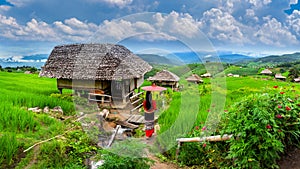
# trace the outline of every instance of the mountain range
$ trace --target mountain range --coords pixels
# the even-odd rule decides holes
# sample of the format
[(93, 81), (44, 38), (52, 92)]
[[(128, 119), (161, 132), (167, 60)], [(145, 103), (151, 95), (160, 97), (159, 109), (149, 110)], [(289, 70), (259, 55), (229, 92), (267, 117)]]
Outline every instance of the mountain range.
[[(180, 65), (194, 63), (217, 62), (221, 61), (227, 63), (247, 63), (254, 62), (258, 64), (261, 63), (266, 63), (279, 64), (289, 62), (300, 61), (300, 52), (291, 54), (277, 55), (272, 55), (258, 58), (240, 54), (228, 53), (219, 53), (219, 57), (217, 54), (208, 52), (182, 52), (180, 53), (175, 53), (162, 55), (154, 54), (136, 54), (141, 58), (151, 64), (175, 65)], [(33, 55), (21, 56), (16, 57), (0, 58), (0, 65), (3, 67), (30, 66), (33, 66), (39, 68), (43, 66), (48, 57), (48, 54), (37, 54)]]

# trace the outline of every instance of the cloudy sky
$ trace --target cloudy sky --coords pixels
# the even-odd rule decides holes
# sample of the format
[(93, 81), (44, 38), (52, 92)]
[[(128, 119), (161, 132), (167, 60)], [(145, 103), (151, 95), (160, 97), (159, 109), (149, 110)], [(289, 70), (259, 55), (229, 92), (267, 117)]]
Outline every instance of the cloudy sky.
[(141, 46), (147, 46), (147, 48), (156, 48), (167, 45), (169, 50), (173, 49), (178, 51), (185, 49), (177, 47), (175, 41), (179, 41), (196, 50), (213, 49), (220, 51), (232, 51), (238, 53), (261, 54), (292, 53), (300, 50), (300, 2), (296, 0), (174, 0), (170, 1), (166, 0), (0, 0), (0, 57), (18, 56), (45, 53), (49, 53), (55, 45), (74, 43), (119, 43), (129, 44), (131, 50), (135, 52), (141, 50), (133, 41), (137, 42)]

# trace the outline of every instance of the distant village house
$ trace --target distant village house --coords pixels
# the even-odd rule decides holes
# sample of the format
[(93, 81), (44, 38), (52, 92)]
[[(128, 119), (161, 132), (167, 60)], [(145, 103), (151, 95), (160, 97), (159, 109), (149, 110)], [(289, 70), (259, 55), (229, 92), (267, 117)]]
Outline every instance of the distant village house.
[(277, 73), (279, 74), (275, 74), (275, 79), (281, 80), (285, 81), (283, 80), (286, 80), (286, 77), (281, 75), (282, 74)]
[(272, 71), (269, 70), (269, 69), (265, 69), (261, 71), (260, 74), (265, 75), (272, 75)]
[(186, 81), (193, 83), (200, 84), (198, 83), (203, 83), (203, 82), (202, 78), (197, 75), (198, 74), (193, 74), (185, 79), (188, 80)]
[(211, 74), (209, 73), (204, 73), (206, 74), (203, 74), (200, 76), (206, 78), (211, 77)]
[(175, 74), (167, 70), (163, 70), (161, 71), (156, 73), (153, 77), (150, 77), (147, 79), (153, 83), (158, 84), (156, 85), (167, 86), (172, 87), (172, 89), (178, 88), (179, 84), (179, 82), (180, 78)]

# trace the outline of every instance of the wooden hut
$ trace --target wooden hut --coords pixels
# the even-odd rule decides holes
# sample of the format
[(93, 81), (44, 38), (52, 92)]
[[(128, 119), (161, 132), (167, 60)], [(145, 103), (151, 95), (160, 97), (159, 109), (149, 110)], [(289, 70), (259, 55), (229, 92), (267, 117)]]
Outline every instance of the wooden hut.
[(292, 79), (295, 80), (293, 81), (299, 83), (300, 81), (300, 77)]
[(168, 86), (173, 88), (171, 89), (178, 88), (179, 84), (178, 81), (179, 83), (180, 78), (175, 74), (171, 72), (166, 70), (162, 70), (162, 71), (156, 73), (153, 77), (149, 77), (148, 80), (151, 81), (151, 82), (161, 86)]
[(185, 79), (189, 82), (196, 83), (196, 84), (203, 83), (203, 81), (201, 77), (200, 78), (197, 74), (193, 74)]
[(211, 73), (204, 73), (206, 74), (202, 74), (201, 77), (208, 78), (212, 76)]
[(260, 73), (264, 75), (272, 75), (272, 71), (269, 70), (269, 69), (265, 69), (260, 72)]
[[(68, 45), (56, 46), (52, 51), (48, 59), (40, 72), (40, 76), (52, 78), (57, 78), (57, 87), (61, 93), (64, 88), (77, 90), (90, 91), (96, 91), (97, 96), (102, 97), (102, 101), (107, 99), (110, 101), (120, 100), (124, 102), (128, 101), (128, 96), (132, 94), (133, 90), (140, 87), (144, 80), (144, 74), (153, 68), (147, 63), (123, 46), (111, 44), (72, 44)], [(104, 100), (103, 97), (107, 97)]]
[(282, 81), (286, 80), (286, 77), (281, 75), (282, 74), (277, 73), (279, 74), (275, 74), (275, 79), (284, 80)]

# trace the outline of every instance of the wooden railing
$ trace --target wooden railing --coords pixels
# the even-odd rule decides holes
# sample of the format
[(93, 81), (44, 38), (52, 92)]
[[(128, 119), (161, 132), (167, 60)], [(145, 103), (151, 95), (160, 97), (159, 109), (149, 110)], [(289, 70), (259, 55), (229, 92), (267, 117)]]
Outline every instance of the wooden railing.
[[(136, 104), (137, 103), (138, 103), (144, 99), (142, 98), (138, 98), (145, 92), (140, 92), (136, 94), (135, 94), (129, 98), (132, 105)], [(131, 113), (136, 110), (143, 106), (143, 103), (142, 103), (138, 105), (137, 106), (130, 110), (130, 114)], [(134, 100), (135, 99), (137, 100)]]
[[(90, 101), (94, 101), (104, 103), (111, 103), (112, 101), (112, 96), (104, 94), (88, 93), (88, 100)], [(97, 97), (100, 97), (100, 99), (97, 99)]]

